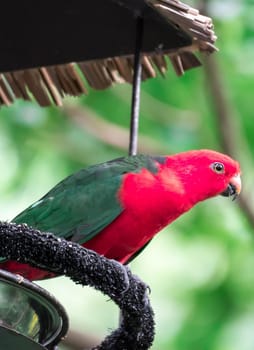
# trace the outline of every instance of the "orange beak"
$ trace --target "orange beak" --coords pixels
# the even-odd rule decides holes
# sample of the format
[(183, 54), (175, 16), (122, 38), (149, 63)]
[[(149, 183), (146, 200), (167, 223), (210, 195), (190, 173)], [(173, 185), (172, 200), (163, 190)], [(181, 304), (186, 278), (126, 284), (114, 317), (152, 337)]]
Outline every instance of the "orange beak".
[(240, 174), (237, 174), (232, 177), (231, 178), (227, 187), (226, 190), (221, 193), (222, 196), (228, 196), (226, 197), (233, 196), (234, 201), (239, 194), (240, 194), (241, 190), (241, 179)]
[(241, 179), (240, 174), (237, 174), (231, 178), (230, 181), (231, 186), (234, 187), (235, 191), (235, 194), (238, 195), (240, 194), (241, 190)]

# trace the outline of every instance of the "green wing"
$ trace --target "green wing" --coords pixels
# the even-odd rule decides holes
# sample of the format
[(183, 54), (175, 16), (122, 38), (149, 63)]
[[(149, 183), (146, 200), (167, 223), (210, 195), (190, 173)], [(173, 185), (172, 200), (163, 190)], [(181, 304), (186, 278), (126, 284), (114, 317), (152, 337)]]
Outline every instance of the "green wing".
[(124, 209), (121, 205), (117, 197), (117, 193), (121, 185), (123, 175), (130, 172), (138, 172), (145, 167), (154, 172), (158, 171), (154, 162), (149, 156), (137, 156), (121, 158), (84, 169), (68, 177), (57, 185), (38, 201), (33, 204), (11, 221), (18, 223), (25, 223), (42, 231), (47, 231), (74, 241), (78, 241), (81, 244), (87, 241), (93, 237), (104, 228), (110, 224)]

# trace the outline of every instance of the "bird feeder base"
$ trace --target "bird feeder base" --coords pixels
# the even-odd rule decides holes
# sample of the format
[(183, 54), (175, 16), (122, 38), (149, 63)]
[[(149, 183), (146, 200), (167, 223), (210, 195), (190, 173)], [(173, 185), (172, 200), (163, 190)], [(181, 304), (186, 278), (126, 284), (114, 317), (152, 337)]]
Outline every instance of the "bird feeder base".
[(41, 350), (45, 349), (52, 350), (66, 333), (68, 328), (68, 318), (64, 309), (60, 303), (48, 292), (34, 283), (22, 278), (21, 276), (15, 275), (0, 269), (0, 350), (31, 350)]

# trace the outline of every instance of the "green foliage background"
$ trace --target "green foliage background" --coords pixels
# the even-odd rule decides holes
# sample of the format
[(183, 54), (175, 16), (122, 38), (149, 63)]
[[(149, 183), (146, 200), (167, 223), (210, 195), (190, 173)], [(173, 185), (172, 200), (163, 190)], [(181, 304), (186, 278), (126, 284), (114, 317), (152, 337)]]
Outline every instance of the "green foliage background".
[[(197, 206), (157, 236), (137, 260), (132, 263), (132, 270), (151, 286), (151, 299), (156, 315), (156, 337), (153, 349), (168, 350), (254, 350), (254, 262), (253, 227), (237, 203), (233, 203), (224, 198), (215, 198)], [(66, 98), (64, 109), (52, 108), (39, 108), (36, 104), (19, 101), (9, 108), (1, 107), (0, 114), (0, 204), (1, 220), (11, 220), (16, 214), (41, 196), (65, 176), (83, 167), (126, 154), (127, 150), (103, 142), (103, 122), (110, 127), (115, 123), (127, 132), (129, 125), (131, 87), (126, 84), (101, 92), (90, 90), (88, 96), (80, 98)], [(165, 78), (161, 77), (143, 83), (140, 128), (140, 146), (154, 153), (167, 154), (195, 148), (210, 148), (221, 150), (221, 136), (208, 81), (204, 68), (192, 70), (179, 79), (170, 68)], [(232, 126), (236, 128), (237, 138), (232, 135), (238, 159), (242, 164), (243, 190), (251, 204), (253, 199), (253, 155), (254, 141), (253, 102), (254, 80), (254, 4), (246, 0), (240, 3), (232, 1), (211, 1), (209, 9), (215, 22), (220, 52), (214, 55), (219, 63), (224, 92), (232, 112)], [(118, 309), (105, 297), (90, 289), (76, 286), (65, 277), (39, 282), (61, 301), (69, 313), (72, 328), (94, 335), (100, 340), (118, 325)], [(117, 139), (119, 130), (110, 135), (111, 140)], [(74, 117), (79, 113), (84, 114), (80, 120)], [(88, 117), (89, 128), (85, 127)]]

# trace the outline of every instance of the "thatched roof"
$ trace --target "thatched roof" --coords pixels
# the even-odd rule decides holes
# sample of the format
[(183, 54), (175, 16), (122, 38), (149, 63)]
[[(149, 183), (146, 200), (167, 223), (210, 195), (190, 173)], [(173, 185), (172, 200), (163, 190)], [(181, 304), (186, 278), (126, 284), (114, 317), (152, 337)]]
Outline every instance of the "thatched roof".
[[(69, 8), (67, 4), (55, 5), (53, 1), (44, 0), (44, 7), (37, 8), (38, 23), (31, 13), (24, 12), (20, 14), (19, 3), (15, 4), (16, 13), (16, 29), (6, 29), (4, 17), (0, 24), (0, 30), (4, 39), (1, 45), (0, 70), (0, 104), (10, 105), (16, 98), (22, 98), (26, 100), (36, 99), (40, 105), (44, 106), (52, 104), (61, 105), (63, 97), (67, 95), (75, 96), (87, 93), (86, 83), (95, 89), (105, 89), (116, 83), (132, 82), (133, 74), (133, 56), (135, 37), (135, 16), (137, 12), (144, 17), (144, 36), (142, 50), (143, 80), (166, 73), (168, 62), (171, 62), (177, 75), (181, 75), (188, 69), (199, 66), (200, 62), (194, 53), (199, 52), (211, 53), (216, 50), (214, 43), (216, 39), (211, 18), (202, 15), (196, 10), (176, 0), (94, 0), (88, 5), (88, 1), (75, 0)], [(22, 2), (22, 10), (25, 5), (33, 11), (35, 3), (28, 0)], [(26, 33), (29, 33), (29, 39), (26, 43)], [(59, 34), (55, 39), (55, 29)], [(45, 10), (47, 3), (50, 10)], [(8, 15), (5, 21), (10, 21)], [(16, 39), (20, 30), (20, 37)], [(44, 18), (44, 22), (39, 22)]]

